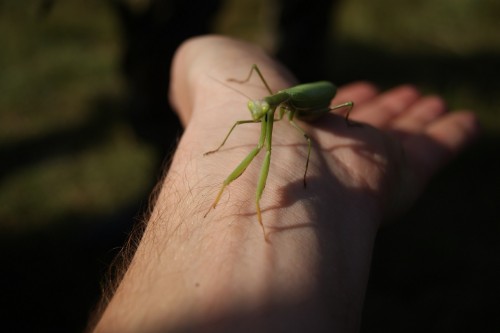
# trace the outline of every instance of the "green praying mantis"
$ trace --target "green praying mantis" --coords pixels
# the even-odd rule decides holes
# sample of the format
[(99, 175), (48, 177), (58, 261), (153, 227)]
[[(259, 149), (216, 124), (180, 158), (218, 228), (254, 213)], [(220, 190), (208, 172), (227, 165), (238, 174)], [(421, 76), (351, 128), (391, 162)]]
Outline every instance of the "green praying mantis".
[[(258, 220), (264, 234), (264, 238), (267, 242), (267, 234), (262, 219), (260, 202), (266, 183), (269, 172), (271, 154), (273, 127), (274, 122), (282, 120), (285, 112), (290, 124), (306, 139), (308, 147), (307, 156), (303, 180), (304, 187), (306, 187), (306, 178), (311, 152), (311, 137), (293, 120), (296, 118), (307, 121), (312, 121), (333, 110), (347, 108), (345, 119), (349, 125), (349, 114), (354, 105), (352, 101), (330, 107), (330, 102), (336, 94), (336, 86), (327, 81), (321, 81), (297, 85), (274, 93), (264, 78), (258, 66), (254, 64), (251, 68), (250, 72), (244, 80), (228, 79), (230, 81), (242, 84), (248, 82), (255, 71), (270, 95), (258, 100), (249, 100), (247, 105), (252, 117), (252, 120), (240, 120), (235, 122), (220, 145), (214, 150), (206, 152), (204, 156), (217, 152), (222, 148), (233, 131), (238, 125), (252, 123), (261, 123), (261, 130), (259, 140), (257, 145), (240, 163), (229, 175), (224, 181), (214, 201), (204, 216), (205, 218), (210, 211), (216, 207), (225, 188), (241, 175), (261, 150), (265, 147), (266, 152), (258, 180), (255, 201)], [(274, 118), (277, 110), (278, 116)]]

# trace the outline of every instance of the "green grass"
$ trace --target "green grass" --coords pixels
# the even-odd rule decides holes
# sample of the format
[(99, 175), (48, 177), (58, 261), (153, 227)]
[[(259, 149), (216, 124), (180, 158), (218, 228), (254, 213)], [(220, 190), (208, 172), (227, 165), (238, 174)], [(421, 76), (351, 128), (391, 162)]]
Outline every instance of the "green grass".
[(436, 1), (428, 0), (412, 1), (382, 0), (375, 3), (364, 0), (351, 0), (342, 2), (339, 24), (339, 33), (346, 38), (357, 39), (367, 43), (380, 45), (394, 52), (407, 51), (422, 53), (468, 54), (485, 51), (500, 51), (500, 43), (498, 39), (498, 14), (500, 10), (500, 4), (492, 0), (444, 0)]
[[(102, 1), (59, 1), (47, 17), (37, 16), (37, 1), (8, 2), (3, 5), (0, 22), (0, 44), (4, 46), (0, 56), (0, 144), (4, 166), (0, 186), (0, 229), (5, 230), (22, 230), (46, 226), (64, 216), (79, 215), (106, 214), (126, 203), (139, 199), (149, 186), (155, 158), (151, 148), (137, 140), (128, 125), (121, 121), (122, 115), (111, 109), (96, 106), (99, 99), (123, 99), (123, 85), (117, 69), (120, 41), (115, 20)], [(26, 159), (27, 163), (17, 163)]]

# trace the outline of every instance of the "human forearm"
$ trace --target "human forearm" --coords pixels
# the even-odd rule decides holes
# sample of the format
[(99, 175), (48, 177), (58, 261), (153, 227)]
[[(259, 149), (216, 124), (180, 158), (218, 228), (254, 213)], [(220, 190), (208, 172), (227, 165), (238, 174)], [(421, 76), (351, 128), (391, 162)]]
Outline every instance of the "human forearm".
[[(276, 226), (270, 230), (270, 243), (266, 242), (253, 214), (251, 205), (236, 206), (226, 203), (204, 220), (202, 216), (211, 199), (212, 189), (201, 190), (193, 183), (185, 183), (187, 178), (192, 179), (189, 173), (178, 174), (175, 170), (190, 169), (174, 158), (172, 169), (163, 185), (161, 194), (134, 259), (103, 320), (103, 325), (113, 323), (120, 326), (120, 331), (148, 331), (144, 323), (148, 317), (153, 332), (160, 327), (174, 331), (189, 328), (204, 330), (211, 327), (221, 331), (236, 331), (237, 327), (245, 331), (276, 331), (277, 327), (285, 325), (292, 329), (305, 330), (314, 327), (326, 329), (340, 327), (350, 332), (358, 323), (374, 234), (362, 227), (370, 225), (372, 221), (365, 221), (363, 216), (349, 219), (348, 214), (339, 208), (344, 206), (342, 198), (328, 198), (338, 203), (338, 215), (336, 209), (324, 210), (324, 215), (310, 213), (312, 207), (299, 203), (277, 214), (266, 215), (266, 220)], [(231, 200), (240, 195), (253, 197), (253, 192), (233, 186)], [(178, 151), (182, 152), (182, 141)]]
[[(378, 217), (368, 196), (346, 191), (344, 185), (325, 173), (326, 163), (312, 162), (308, 176), (308, 188), (304, 189), (301, 182), (304, 159), (297, 156), (297, 149), (284, 146), (273, 151), (273, 168), (262, 202), (264, 219), (270, 241), (266, 242), (256, 219), (254, 202), (255, 180), (259, 168), (250, 168), (229, 188), (230, 198), (225, 197), (215, 211), (203, 218), (221, 184), (213, 179), (223, 179), (248, 152), (248, 145), (238, 146), (225, 154), (203, 157), (204, 153), (221, 139), (223, 132), (208, 136), (214, 140), (200, 140), (200, 135), (213, 125), (201, 119), (210, 111), (231, 111), (244, 105), (241, 101), (217, 102), (198, 95), (205, 92), (198, 87), (206, 80), (212, 85), (220, 85), (195, 67), (200, 61), (191, 61), (189, 66), (177, 66), (173, 86), (181, 90), (172, 96), (187, 126), (157, 200), (143, 238), (132, 263), (114, 298), (103, 317), (101, 327), (111, 324), (120, 325), (120, 331), (146, 331), (145, 321), (150, 324), (153, 331), (161, 327), (172, 330), (190, 328), (235, 331), (237, 326), (244, 331), (274, 331), (284, 325), (296, 330), (311, 329), (315, 324), (317, 329), (343, 328), (342, 331), (351, 331), (358, 325), (371, 251)], [(244, 54), (250, 57), (249, 61), (258, 61), (273, 83), (287, 85), (289, 78), (277, 75), (269, 59), (253, 49), (239, 51), (229, 48), (237, 59)], [(248, 61), (232, 68), (235, 73), (247, 73)], [(255, 127), (238, 132), (255, 139)], [(281, 133), (302, 143), (293, 130)], [(228, 76), (214, 71), (212, 75)], [(209, 52), (201, 61), (211, 57)], [(281, 142), (277, 135), (274, 142)]]

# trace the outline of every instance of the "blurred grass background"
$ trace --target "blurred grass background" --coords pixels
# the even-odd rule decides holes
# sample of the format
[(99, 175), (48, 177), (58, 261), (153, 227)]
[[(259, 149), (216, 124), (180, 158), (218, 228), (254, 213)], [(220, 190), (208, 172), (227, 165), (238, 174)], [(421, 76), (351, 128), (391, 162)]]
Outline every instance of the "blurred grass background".
[[(154, 144), (137, 129), (137, 116), (129, 113), (129, 92), (122, 66), (124, 50), (123, 28), (110, 1), (88, 0), (52, 1), (30, 0), (0, 0), (0, 238), (2, 323), (13, 331), (82, 331), (99, 296), (99, 287), (107, 266), (146, 207), (148, 195), (159, 176), (161, 164), (179, 131), (173, 127), (162, 142)], [(381, 231), (377, 244), (362, 330), (369, 332), (466, 331), (474, 326), (484, 332), (498, 330), (500, 265), (500, 220), (497, 205), (499, 197), (500, 86), (500, 2), (493, 0), (426, 0), (414, 1), (378, 0), (343, 0), (331, 14), (324, 77), (340, 84), (360, 79), (370, 80), (385, 88), (402, 83), (414, 83), (425, 92), (442, 94), (452, 108), (475, 109), (484, 128), (483, 139), (437, 177), (416, 207), (404, 218), (404, 222)], [(214, 31), (259, 43), (270, 52), (276, 52), (277, 5), (261, 0), (227, 0), (215, 15)], [(145, 0), (129, 1), (136, 12), (150, 3)]]

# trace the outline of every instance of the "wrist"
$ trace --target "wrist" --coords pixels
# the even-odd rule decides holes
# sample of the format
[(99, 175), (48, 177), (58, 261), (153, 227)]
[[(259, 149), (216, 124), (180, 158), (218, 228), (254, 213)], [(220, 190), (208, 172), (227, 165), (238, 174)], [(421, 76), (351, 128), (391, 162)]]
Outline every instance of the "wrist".
[[(332, 299), (339, 295), (352, 308), (360, 308), (370, 260), (371, 249), (376, 230), (373, 214), (369, 209), (360, 209), (371, 206), (361, 200), (369, 200), (368, 196), (350, 194), (328, 176), (320, 180), (313, 164), (307, 189), (302, 186), (302, 174), (286, 172), (278, 167), (276, 176), (268, 185), (262, 201), (264, 223), (269, 237), (269, 242), (265, 241), (255, 213), (255, 177), (259, 170), (249, 169), (241, 178), (234, 182), (215, 210), (203, 218), (220, 185), (216, 178), (223, 179), (227, 170), (217, 171), (218, 177), (205, 177), (196, 173), (206, 161), (206, 157), (190, 153), (198, 148), (182, 146), (190, 141), (188, 136), (180, 145), (168, 176), (163, 186), (161, 197), (152, 216), (148, 230), (152, 238), (162, 242), (167, 250), (161, 251), (177, 258), (179, 263), (190, 262), (190, 268), (170, 267), (183, 275), (183, 286), (179, 287), (184, 297), (190, 297), (185, 284), (189, 280), (187, 289), (201, 287), (207, 297), (197, 303), (205, 311), (231, 308), (232, 301), (241, 305), (244, 299), (248, 307), (257, 307), (271, 300), (278, 301), (285, 299), (295, 302), (321, 303), (320, 298), (328, 293)], [(225, 300), (214, 307), (213, 299)], [(287, 156), (280, 156), (279, 162), (286, 161)], [(172, 286), (172, 280), (164, 283)], [(192, 161), (198, 158), (204, 162)], [(285, 154), (289, 149), (282, 149)], [(330, 183), (325, 186), (325, 179)]]

